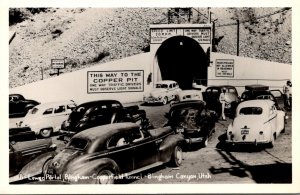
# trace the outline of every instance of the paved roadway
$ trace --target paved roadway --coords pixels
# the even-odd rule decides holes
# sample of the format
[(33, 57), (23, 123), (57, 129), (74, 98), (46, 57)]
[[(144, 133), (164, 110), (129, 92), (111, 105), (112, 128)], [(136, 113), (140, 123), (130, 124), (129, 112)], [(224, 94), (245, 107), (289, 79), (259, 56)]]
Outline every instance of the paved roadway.
[[(169, 167), (164, 165), (150, 170), (145, 171), (140, 174), (135, 175), (129, 179), (120, 181), (122, 183), (132, 183), (136, 184), (147, 183), (216, 183), (214, 184), (223, 183), (287, 183), (291, 182), (292, 158), (291, 133), (291, 121), (292, 117), (290, 112), (288, 112), (289, 119), (287, 121), (285, 133), (281, 134), (275, 142), (274, 148), (268, 149), (261, 147), (254, 147), (229, 150), (225, 150), (222, 144), (227, 127), (232, 120), (222, 121), (218, 122), (216, 126), (216, 131), (209, 141), (207, 148), (195, 148), (184, 152), (184, 160), (182, 166), (175, 168)], [(143, 106), (139, 103), (140, 109), (145, 109), (148, 117), (155, 127), (161, 127), (166, 121), (164, 114), (169, 111), (170, 105), (158, 106), (159, 105), (149, 106)], [(57, 144), (59, 150), (64, 146), (63, 142), (57, 140), (57, 136), (53, 136), (53, 142)], [(20, 119), (10, 119), (10, 124), (12, 128)]]

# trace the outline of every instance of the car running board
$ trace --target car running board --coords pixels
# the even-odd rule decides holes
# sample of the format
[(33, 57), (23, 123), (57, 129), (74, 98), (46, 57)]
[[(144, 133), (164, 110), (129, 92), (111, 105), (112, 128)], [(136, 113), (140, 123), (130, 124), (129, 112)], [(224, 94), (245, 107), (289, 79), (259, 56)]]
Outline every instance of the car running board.
[(146, 166), (132, 171), (127, 173), (121, 174), (119, 176), (125, 175), (128, 176), (144, 171), (150, 169), (161, 165), (165, 163), (162, 162), (157, 162)]

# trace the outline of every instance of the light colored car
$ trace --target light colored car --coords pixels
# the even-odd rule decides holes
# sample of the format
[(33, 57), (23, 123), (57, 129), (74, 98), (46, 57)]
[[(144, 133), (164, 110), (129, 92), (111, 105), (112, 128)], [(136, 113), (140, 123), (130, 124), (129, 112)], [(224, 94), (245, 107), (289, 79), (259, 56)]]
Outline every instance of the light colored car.
[(172, 100), (174, 100), (176, 95), (179, 91), (181, 91), (177, 82), (176, 81), (168, 80), (163, 80), (157, 82), (154, 89), (148, 94), (145, 94), (143, 98), (143, 101), (146, 103), (161, 103), (165, 105), (166, 104)]
[(192, 83), (192, 87), (193, 89), (198, 90), (202, 92), (204, 92), (206, 90), (207, 86), (205, 85), (203, 85), (204, 80), (200, 79), (194, 79)]
[(54, 132), (58, 132), (60, 128), (63, 121), (67, 120), (69, 115), (76, 106), (76, 104), (72, 101), (61, 101), (57, 102), (54, 102), (41, 104), (32, 108), (26, 115), (24, 119), (20, 124), (21, 127), (25, 127), (27, 126), (38, 135), (42, 136), (43, 137), (50, 137), (50, 135)]
[(203, 101), (203, 99), (202, 92), (201, 92), (198, 90), (181, 90), (183, 91), (179, 91), (176, 96), (174, 100), (174, 101), (171, 102), (171, 106), (172, 105), (175, 103), (187, 101), (199, 100)]
[(239, 104), (236, 110), (236, 116), (232, 123), (228, 127), (227, 134), (227, 138), (226, 142), (234, 144), (269, 144), (270, 147), (273, 147), (274, 141), (285, 129), (285, 118), (286, 120), (285, 112), (281, 110), (277, 110), (274, 102), (270, 100), (249, 100)]

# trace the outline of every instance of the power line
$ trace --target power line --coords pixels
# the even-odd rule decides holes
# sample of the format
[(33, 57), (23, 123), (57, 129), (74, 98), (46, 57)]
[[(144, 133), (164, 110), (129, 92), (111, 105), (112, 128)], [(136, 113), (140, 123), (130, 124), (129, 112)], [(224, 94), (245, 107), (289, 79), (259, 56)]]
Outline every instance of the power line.
[[(291, 9), (291, 7), (287, 7), (283, 8), (272, 13), (263, 15), (256, 17), (254, 18), (259, 19), (260, 19), (271, 16), (272, 15), (273, 15), (286, 11)], [(216, 25), (216, 27), (221, 27), (228, 26), (237, 25), (237, 22), (231, 22), (233, 23), (229, 23)], [(251, 20), (242, 20), (238, 22), (241, 23), (239, 24), (248, 22)]]

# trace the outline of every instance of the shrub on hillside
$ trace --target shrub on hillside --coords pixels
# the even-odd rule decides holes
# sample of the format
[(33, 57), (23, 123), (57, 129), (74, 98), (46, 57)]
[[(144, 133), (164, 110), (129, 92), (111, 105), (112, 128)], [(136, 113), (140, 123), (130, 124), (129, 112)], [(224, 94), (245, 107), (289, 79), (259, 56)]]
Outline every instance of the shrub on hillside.
[(34, 14), (42, 12), (45, 12), (49, 9), (47, 8), (10, 8), (9, 11), (9, 25), (11, 25), (22, 22), (25, 20), (26, 20)]
[(10, 8), (9, 11), (9, 25), (13, 25), (14, 24), (19, 23), (27, 19), (31, 16), (32, 16), (32, 13), (28, 10), (25, 8)]

